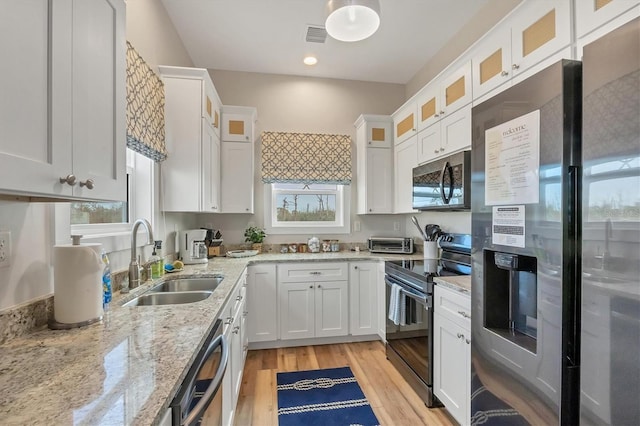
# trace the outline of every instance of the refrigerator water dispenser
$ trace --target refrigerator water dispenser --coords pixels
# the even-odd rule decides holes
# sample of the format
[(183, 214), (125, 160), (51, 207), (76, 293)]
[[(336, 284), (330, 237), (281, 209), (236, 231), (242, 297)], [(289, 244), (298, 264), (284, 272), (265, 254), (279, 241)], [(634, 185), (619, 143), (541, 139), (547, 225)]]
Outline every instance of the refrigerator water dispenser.
[(536, 353), (537, 325), (537, 258), (530, 256), (485, 250), (484, 255), (484, 266), (486, 287), (485, 300), (485, 306), (489, 309), (485, 310), (484, 326), (489, 329), (532, 352)]

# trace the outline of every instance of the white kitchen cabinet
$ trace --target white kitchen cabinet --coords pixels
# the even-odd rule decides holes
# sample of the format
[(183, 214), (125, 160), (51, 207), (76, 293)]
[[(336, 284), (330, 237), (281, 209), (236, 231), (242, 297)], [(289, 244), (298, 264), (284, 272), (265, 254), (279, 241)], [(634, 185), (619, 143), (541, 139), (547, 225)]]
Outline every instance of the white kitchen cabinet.
[(419, 132), (417, 149), (418, 153), (418, 163), (420, 164), (457, 152), (466, 148), (470, 148), (471, 142), (471, 104), (435, 123), (429, 127)]
[(398, 109), (392, 116), (394, 128), (394, 144), (397, 145), (405, 141), (413, 136), (417, 133), (417, 121), (418, 117), (417, 110), (417, 104), (415, 100), (411, 100)]
[[(595, 0), (591, 1), (576, 1), (575, 7), (576, 19), (576, 34), (579, 39), (594, 30), (600, 27), (605, 26), (616, 17), (632, 9), (636, 9), (637, 12), (640, 12), (640, 1), (636, 0)], [(616, 27), (611, 27), (607, 32), (611, 30)]]
[(278, 340), (277, 315), (278, 310), (277, 297), (276, 274), (276, 266), (273, 264), (258, 264), (249, 266), (248, 270), (247, 283), (248, 325), (248, 337), (250, 343), (254, 342), (273, 341)]
[(413, 168), (418, 165), (417, 152), (417, 140), (418, 136), (414, 135), (413, 137), (394, 147), (394, 213), (408, 213), (413, 212), (413, 194), (412, 190), (413, 174)]
[(389, 116), (369, 115), (361, 115), (355, 123), (356, 129), (357, 169), (357, 214), (387, 214), (393, 212), (393, 167), (392, 158), (393, 152), (391, 148), (392, 130), (392, 121)]
[[(220, 140), (212, 124), (215, 119), (215, 106), (219, 99), (206, 69), (160, 66), (159, 70), (164, 83), (165, 95), (165, 137), (168, 154), (167, 158), (161, 165), (163, 194), (162, 207), (164, 211), (191, 212), (220, 212)], [(211, 102), (212, 118), (208, 109)]]
[(277, 266), (278, 282), (278, 309), (280, 313), (280, 339), (284, 340), (320, 337), (331, 337), (347, 335), (349, 326), (348, 315), (348, 263), (298, 263), (296, 264), (281, 264)]
[(248, 347), (246, 340), (247, 334), (245, 329), (246, 307), (247, 271), (245, 270), (239, 278), (235, 288), (232, 290), (230, 298), (223, 309), (220, 317), (223, 321), (223, 333), (229, 341), (229, 356), (227, 368), (223, 381), (222, 389), (223, 419), (223, 425), (232, 425), (238, 397), (242, 381), (242, 375)]
[(386, 343), (386, 327), (387, 319), (386, 292), (387, 287), (385, 280), (385, 266), (384, 262), (379, 262), (377, 266), (377, 309), (376, 315), (378, 326), (378, 334), (381, 340)]
[(0, 21), (0, 43), (3, 53), (0, 111), (0, 167), (7, 178), (0, 183), (0, 192), (49, 198), (73, 199), (126, 200), (125, 132), (125, 97), (125, 6), (123, 0), (90, 0), (79, 2), (62, 0), (54, 2), (38, 1), (5, 3)]
[(440, 285), (435, 285), (434, 291), (434, 392), (450, 413), (461, 425), (468, 425), (470, 421), (470, 406), (471, 356), (470, 309), (470, 299), (468, 295), (451, 290)]
[[(506, 19), (484, 37), (473, 50), (472, 62), (473, 98), (477, 99), (504, 84), (503, 90), (516, 82), (511, 79), (528, 71), (535, 65), (567, 47), (571, 44), (571, 0), (542, 0), (524, 2)], [(565, 58), (571, 58), (570, 50)]]
[(350, 324), (349, 331), (351, 335), (366, 335), (378, 333), (379, 310), (378, 307), (378, 268), (379, 262), (359, 262), (350, 264), (349, 277), (349, 310)]
[(467, 61), (457, 67), (444, 71), (443, 75), (432, 81), (423, 88), (416, 97), (418, 112), (418, 132), (419, 132), (448, 116), (472, 101), (472, 93), (471, 62)]
[(253, 143), (255, 136), (255, 123), (257, 115), (256, 109), (251, 107), (231, 106), (224, 105), (222, 108), (222, 140), (230, 142), (248, 142)]
[(254, 143), (234, 142), (222, 141), (221, 182), (221, 213), (254, 213)]

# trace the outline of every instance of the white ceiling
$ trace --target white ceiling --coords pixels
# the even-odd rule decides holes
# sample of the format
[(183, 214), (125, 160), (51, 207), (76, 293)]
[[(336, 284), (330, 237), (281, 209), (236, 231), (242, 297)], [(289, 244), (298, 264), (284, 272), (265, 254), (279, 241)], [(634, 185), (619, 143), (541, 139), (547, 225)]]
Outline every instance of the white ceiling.
[[(490, 0), (381, 0), (381, 25), (377, 32), (367, 40), (351, 43), (337, 41), (328, 36), (324, 44), (305, 42), (307, 24), (324, 26), (326, 0), (161, 0), (196, 67), (226, 70), (321, 77), (406, 84), (427, 62), (448, 41)], [(303, 56), (313, 53), (318, 59), (318, 64), (312, 67), (302, 64)]]

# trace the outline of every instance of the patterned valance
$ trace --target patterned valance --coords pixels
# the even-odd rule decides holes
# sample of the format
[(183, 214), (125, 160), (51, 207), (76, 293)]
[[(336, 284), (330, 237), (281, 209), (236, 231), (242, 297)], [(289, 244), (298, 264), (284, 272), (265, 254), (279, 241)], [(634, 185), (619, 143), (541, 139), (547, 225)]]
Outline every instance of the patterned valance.
[(262, 182), (267, 183), (302, 183), (306, 184), (317, 183), (350, 184), (351, 180), (351, 138), (346, 135), (275, 132), (263, 132), (261, 136), (262, 162)]
[(164, 88), (161, 80), (144, 61), (128, 41), (127, 44), (127, 91), (126, 95), (127, 103), (126, 117), (127, 121), (127, 146), (134, 150), (157, 162), (165, 160), (167, 156), (165, 144), (164, 115)]

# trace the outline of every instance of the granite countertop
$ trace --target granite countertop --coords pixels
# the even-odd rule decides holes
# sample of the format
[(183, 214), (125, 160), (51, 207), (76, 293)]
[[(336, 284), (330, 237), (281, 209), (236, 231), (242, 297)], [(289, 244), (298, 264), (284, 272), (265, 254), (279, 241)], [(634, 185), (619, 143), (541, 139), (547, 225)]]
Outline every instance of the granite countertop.
[(471, 289), (471, 275), (465, 275), (463, 276), (455, 276), (435, 277), (434, 281), (437, 285), (441, 285), (456, 291), (470, 295)]
[[(395, 259), (420, 259), (422, 255), (379, 255), (366, 252), (340, 252), (336, 253), (266, 254), (245, 258), (215, 258), (205, 265), (186, 266), (183, 272), (164, 275), (161, 279), (148, 282), (126, 294), (116, 294), (102, 322), (74, 330), (52, 330), (45, 328), (12, 340), (0, 346), (0, 419), (2, 424), (56, 425), (77, 424), (97, 425), (128, 424), (142, 425), (157, 424), (184, 377), (192, 361), (246, 266), (253, 263), (300, 261), (357, 261)], [(122, 307), (122, 305), (162, 281), (179, 277), (204, 276), (222, 274), (226, 277), (209, 298), (201, 302), (179, 305)]]

